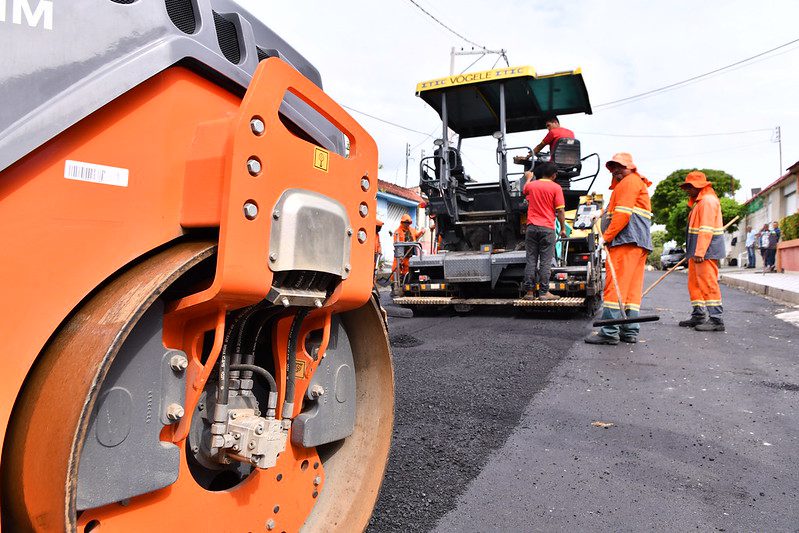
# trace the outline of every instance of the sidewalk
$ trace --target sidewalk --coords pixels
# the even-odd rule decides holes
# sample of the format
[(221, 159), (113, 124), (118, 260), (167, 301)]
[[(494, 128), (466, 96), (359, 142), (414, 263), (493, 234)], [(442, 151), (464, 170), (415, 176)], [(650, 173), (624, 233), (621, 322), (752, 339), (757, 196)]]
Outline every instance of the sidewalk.
[(720, 276), (721, 282), (731, 286), (750, 291), (792, 304), (799, 304), (799, 273), (769, 273), (763, 274), (761, 270), (756, 271), (741, 269), (722, 269)]

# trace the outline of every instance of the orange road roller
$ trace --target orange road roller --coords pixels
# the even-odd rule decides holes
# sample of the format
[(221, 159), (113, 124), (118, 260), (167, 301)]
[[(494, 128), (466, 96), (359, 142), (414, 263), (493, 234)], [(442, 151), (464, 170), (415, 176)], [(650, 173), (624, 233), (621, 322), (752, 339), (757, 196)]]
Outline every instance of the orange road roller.
[(0, 413), (2, 428), (2, 531), (140, 532), (145, 531), (355, 531), (366, 528), (383, 478), (393, 424), (393, 370), (384, 317), (372, 290), (378, 149), (361, 126), (323, 91), (318, 71), (268, 27), (230, 0), (0, 0), (0, 227), (0, 341)]

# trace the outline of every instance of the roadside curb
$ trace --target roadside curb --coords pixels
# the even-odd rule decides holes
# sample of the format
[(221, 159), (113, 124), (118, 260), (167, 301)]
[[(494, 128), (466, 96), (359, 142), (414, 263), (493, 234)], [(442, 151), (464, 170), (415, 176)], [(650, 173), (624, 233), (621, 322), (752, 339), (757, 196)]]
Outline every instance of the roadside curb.
[(745, 280), (738, 279), (733, 277), (721, 274), (721, 282), (729, 286), (742, 289), (783, 302), (791, 304), (799, 304), (799, 293), (778, 288)]

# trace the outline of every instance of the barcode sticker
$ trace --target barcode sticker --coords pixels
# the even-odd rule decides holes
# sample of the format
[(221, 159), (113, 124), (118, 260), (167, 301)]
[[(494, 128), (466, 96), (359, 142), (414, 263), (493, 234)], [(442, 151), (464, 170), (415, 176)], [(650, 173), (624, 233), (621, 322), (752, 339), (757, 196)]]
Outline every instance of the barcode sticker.
[(128, 186), (129, 169), (100, 165), (77, 161), (67, 160), (65, 164), (64, 177), (68, 179), (124, 187)]

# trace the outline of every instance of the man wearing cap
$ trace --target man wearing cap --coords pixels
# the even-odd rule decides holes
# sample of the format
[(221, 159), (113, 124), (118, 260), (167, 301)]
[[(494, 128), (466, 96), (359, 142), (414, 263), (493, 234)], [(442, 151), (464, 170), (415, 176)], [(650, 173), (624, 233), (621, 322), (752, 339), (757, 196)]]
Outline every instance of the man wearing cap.
[(688, 204), (691, 209), (688, 219), (688, 230), (686, 240), (686, 255), (688, 259), (688, 290), (693, 310), (690, 319), (679, 322), (682, 327), (692, 327), (699, 331), (725, 331), (722, 315), (722, 302), (718, 276), (719, 269), (718, 260), (724, 258), (726, 254), (723, 236), (723, 223), (720, 202), (712, 186), (703, 172), (691, 171), (680, 186), (689, 196)]
[[(611, 272), (607, 268), (605, 274), (604, 302), (602, 319), (618, 319), (622, 317), (619, 302), (621, 298), (628, 319), (639, 316), (646, 259), (652, 248), (650, 232), (651, 220), (651, 205), (648, 190), (651, 182), (639, 174), (630, 153), (617, 153), (605, 165), (612, 175), (611, 196), (607, 209), (611, 221), (603, 234), (607, 254), (613, 265), (621, 294), (617, 297)], [(616, 345), (621, 340), (628, 343), (636, 343), (640, 326), (636, 323), (602, 327), (597, 333), (586, 338), (586, 343)]]
[[(425, 232), (424, 228), (417, 230), (411, 226), (412, 220), (409, 214), (402, 215), (400, 225), (395, 231), (393, 241), (395, 242), (417, 242)], [(409, 270), (409, 258), (413, 253), (413, 249), (409, 248), (404, 248), (402, 252), (404, 256), (401, 261), (399, 273), (404, 276)], [(397, 270), (397, 258), (395, 257), (392, 268), (392, 270)]]

